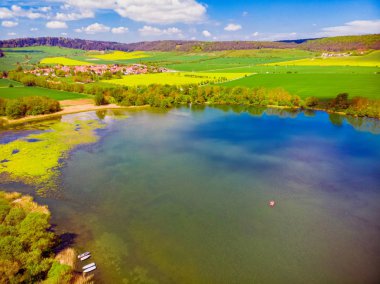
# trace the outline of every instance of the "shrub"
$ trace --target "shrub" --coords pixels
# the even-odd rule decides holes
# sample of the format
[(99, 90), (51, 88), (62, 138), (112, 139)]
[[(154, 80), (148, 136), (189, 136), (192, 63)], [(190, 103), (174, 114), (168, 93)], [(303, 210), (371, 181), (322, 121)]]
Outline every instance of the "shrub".
[(32, 115), (47, 114), (56, 112), (60, 110), (61, 110), (59, 102), (53, 99), (47, 98), (49, 97), (43, 97), (36, 96), (32, 97), (27, 97), (23, 98), (24, 103), (26, 107), (26, 115)]
[(95, 95), (94, 99), (95, 105), (99, 106), (102, 105), (106, 105), (107, 103), (106, 99), (103, 93), (99, 93)]
[(6, 115), (6, 100), (1, 98), (0, 99), (0, 116), (2, 116)]
[(305, 102), (305, 106), (308, 107), (314, 107), (318, 105), (319, 103), (319, 99), (313, 96), (311, 97), (306, 98)]
[(6, 104), (6, 115), (10, 118), (15, 119), (20, 118), (25, 116), (26, 111), (26, 107), (22, 100), (21, 99), (18, 99), (14, 100), (8, 100)]
[(9, 84), (9, 87), (12, 88), (15, 86), (13, 84)]

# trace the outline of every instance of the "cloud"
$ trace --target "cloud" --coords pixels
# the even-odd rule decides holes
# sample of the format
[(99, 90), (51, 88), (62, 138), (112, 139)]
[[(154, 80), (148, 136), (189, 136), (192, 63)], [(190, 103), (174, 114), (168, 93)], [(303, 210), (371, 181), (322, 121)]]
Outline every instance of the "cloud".
[(175, 27), (168, 28), (166, 29), (162, 29), (155, 27), (146, 25), (142, 28), (139, 29), (139, 33), (143, 36), (154, 36), (169, 35), (173, 36), (174, 35), (182, 36), (182, 31), (179, 29)]
[(101, 0), (103, 1), (95, 0), (59, 0), (65, 3), (66, 7), (74, 7), (83, 10), (89, 10), (93, 11), (98, 9), (113, 10), (121, 16), (135, 21), (151, 23), (168, 24), (178, 22), (188, 23), (199, 22), (205, 19), (206, 11), (206, 5), (198, 3), (196, 0)]
[(36, 28), (32, 28), (29, 30), (33, 32), (34, 31), (38, 31), (40, 29)]
[(61, 34), (62, 36), (66, 36), (69, 35), (65, 32), (62, 32)]
[(68, 28), (67, 24), (65, 22), (57, 21), (51, 21), (46, 23), (46, 27), (50, 29), (64, 29)]
[(236, 31), (242, 29), (242, 26), (238, 24), (231, 24), (233, 23), (229, 24), (223, 29), (226, 31)]
[(6, 34), (9, 36), (15, 36), (17, 34), (14, 32), (10, 32)]
[(79, 33), (83, 32), (87, 34), (93, 34), (100, 33), (109, 32), (111, 28), (102, 24), (98, 23), (94, 23), (86, 27), (83, 27), (79, 29), (75, 29), (75, 31)]
[(40, 7), (36, 10), (38, 10), (42, 12), (47, 12), (51, 11), (52, 8), (50, 6), (46, 6), (44, 7)]
[(126, 27), (122, 27), (123, 26), (119, 27), (116, 27), (111, 29), (111, 32), (114, 34), (123, 34), (128, 32), (128, 28)]
[(251, 34), (253, 35), (251, 36), (255, 37), (259, 36), (259, 34), (257, 31)]
[(352, 35), (369, 34), (380, 33), (380, 19), (376, 19), (378, 20), (360, 20), (348, 22), (341, 26), (336, 26), (323, 28), (321, 32), (319, 34), (318, 32), (318, 36), (331, 36)]
[(32, 9), (26, 10), (17, 5), (12, 5), (10, 9), (9, 8), (1, 7), (0, 10), (0, 19), (4, 19), (21, 17), (25, 17), (30, 19), (45, 18), (46, 18), (46, 15), (39, 13), (34, 12)]
[(246, 11), (245, 10), (242, 14), (243, 17), (247, 16), (249, 13)]
[(14, 27), (18, 25), (18, 22), (8, 21), (2, 21), (1, 25), (4, 27), (5, 27), (9, 28)]
[(212, 35), (209, 31), (205, 30), (203, 30), (202, 33), (202, 35), (206, 37), (210, 37)]
[(260, 33), (256, 32), (251, 35), (256, 38), (254, 39), (256, 40), (267, 41), (271, 41), (286, 40), (299, 38), (299, 36), (296, 32), (286, 33)]
[(74, 13), (62, 13), (58, 12), (55, 17), (56, 20), (65, 21), (73, 21), (88, 18), (93, 18), (95, 17), (95, 13), (93, 11), (89, 10), (82, 10), (77, 13), (73, 12)]

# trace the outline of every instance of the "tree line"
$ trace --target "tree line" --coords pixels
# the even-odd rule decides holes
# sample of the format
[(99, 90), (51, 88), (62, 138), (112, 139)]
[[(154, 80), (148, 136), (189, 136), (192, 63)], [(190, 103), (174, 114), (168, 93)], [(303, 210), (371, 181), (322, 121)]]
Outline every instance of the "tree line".
[[(380, 118), (380, 100), (357, 97), (350, 99), (347, 93), (338, 94), (336, 98), (321, 100), (315, 97), (310, 97), (303, 99), (296, 95), (292, 95), (287, 91), (281, 88), (268, 89), (264, 88), (228, 87), (217, 85), (209, 85), (203, 86), (194, 84), (178, 86), (174, 85), (160, 85), (154, 84), (146, 86), (123, 86), (95, 84), (85, 84), (71, 83), (64, 81), (60, 81), (56, 78), (50, 80), (20, 71), (10, 71), (7, 78), (21, 82), (27, 86), (38, 86), (46, 88), (89, 94), (94, 96), (95, 104), (99, 105), (113, 103), (123, 106), (136, 106), (149, 105), (155, 107), (168, 108), (175, 105), (186, 104), (233, 105), (295, 107), (295, 108), (318, 109), (334, 112), (341, 112), (352, 115), (366, 117)], [(58, 110), (53, 108), (52, 111)]]

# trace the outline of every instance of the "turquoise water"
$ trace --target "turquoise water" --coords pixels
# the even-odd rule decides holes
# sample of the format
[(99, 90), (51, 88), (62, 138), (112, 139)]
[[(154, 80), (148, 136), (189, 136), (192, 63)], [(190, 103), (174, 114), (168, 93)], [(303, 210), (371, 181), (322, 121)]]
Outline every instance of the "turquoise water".
[[(41, 202), (49, 205), (58, 231), (75, 233), (74, 246), (80, 250), (90, 250), (98, 268), (95, 274), (98, 283), (380, 283), (380, 124), (374, 120), (346, 119), (320, 112), (306, 114), (281, 110), (234, 109), (226, 108), (177, 108), (167, 112), (153, 111), (129, 112), (127, 118), (115, 119), (114, 115), (79, 114), (74, 116), (100, 117), (108, 126), (98, 132), (101, 138), (98, 143), (74, 150), (62, 171), (62, 189), (58, 197), (36, 198)], [(276, 200), (276, 207), (268, 207), (268, 200)], [(8, 134), (0, 137), (5, 140)]]

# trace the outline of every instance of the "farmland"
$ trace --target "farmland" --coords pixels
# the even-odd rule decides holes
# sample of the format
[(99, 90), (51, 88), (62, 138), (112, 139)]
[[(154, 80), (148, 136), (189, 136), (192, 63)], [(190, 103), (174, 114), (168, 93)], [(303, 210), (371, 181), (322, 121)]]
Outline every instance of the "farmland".
[(86, 62), (68, 58), (64, 57), (47, 57), (49, 58), (45, 58), (40, 61), (41, 64), (57, 64), (70, 66), (87, 65), (91, 65), (91, 63)]
[(322, 58), (320, 57), (311, 58), (288, 61), (268, 64), (271, 65), (276, 65), (283, 66), (287, 65), (302, 66), (363, 66), (367, 67), (374, 66), (380, 66), (380, 51), (375, 51), (366, 55), (360, 56), (333, 57)]
[(148, 57), (150, 56), (147, 53), (143, 52), (130, 52), (116, 51), (112, 51), (114, 52), (103, 54), (90, 54), (92, 53), (86, 54), (88, 57), (102, 59), (102, 60), (111, 61), (123, 60), (136, 59)]
[(125, 76), (121, 79), (117, 79), (101, 81), (105, 83), (122, 85), (133, 86), (141, 85), (160, 84), (178, 85), (195, 84), (205, 83), (211, 81), (216, 83), (219, 82), (233, 80), (251, 75), (247, 73), (220, 73), (182, 72), (171, 72), (169, 73), (146, 74), (138, 75), (131, 75)]
[[(60, 100), (68, 100), (73, 99), (88, 98), (88, 96), (83, 94), (68, 92), (37, 87), (25, 87), (19, 83), (12, 81), (13, 82), (8, 81), (10, 80), (0, 79), (0, 98), (13, 99), (22, 97), (37, 96), (45, 96), (53, 99)], [(15, 87), (12, 88), (8, 87), (9, 83), (12, 83)]]

